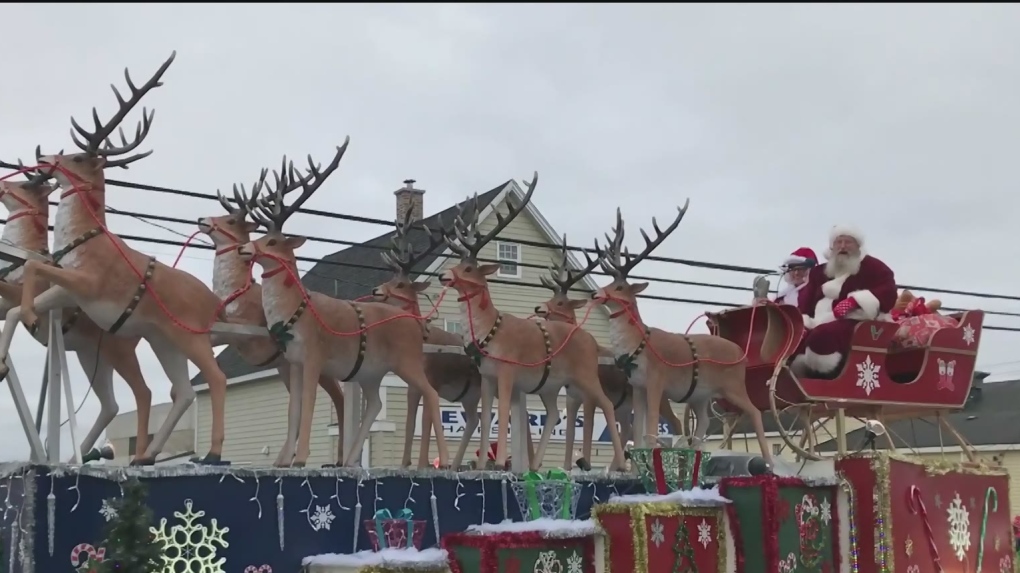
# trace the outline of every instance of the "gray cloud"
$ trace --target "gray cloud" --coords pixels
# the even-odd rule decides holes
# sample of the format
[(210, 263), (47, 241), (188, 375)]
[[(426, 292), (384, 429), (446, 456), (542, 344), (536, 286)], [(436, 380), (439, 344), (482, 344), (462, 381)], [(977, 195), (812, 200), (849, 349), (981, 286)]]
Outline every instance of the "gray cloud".
[[(1006, 261), (1018, 260), (1020, 248), (1006, 229), (1018, 206), (1012, 154), (1018, 147), (1020, 83), (1015, 72), (1020, 51), (1020, 9), (1005, 4), (914, 6), (465, 5), (375, 6), (319, 5), (184, 6), (156, 5), (10, 5), (4, 41), (13, 58), (6, 58), (7, 88), (0, 92), (0, 158), (27, 157), (36, 144), (52, 150), (68, 146), (69, 115), (85, 119), (92, 104), (108, 115), (115, 104), (108, 83), (123, 85), (122, 68), (128, 65), (139, 82), (175, 48), (179, 57), (147, 104), (159, 109), (149, 142), (157, 153), (117, 178), (206, 192), (251, 179), (283, 154), (325, 156), (350, 133), (353, 143), (341, 171), (307, 206), (386, 219), (393, 213), (392, 189), (411, 176), (427, 189), (427, 212), (539, 169), (542, 179), (535, 204), (574, 244), (588, 244), (611, 226), (615, 206), (621, 205), (635, 241), (637, 228), (692, 197), (692, 212), (658, 254), (757, 266), (772, 266), (799, 245), (821, 248), (831, 224), (851, 221), (866, 230), (871, 251), (894, 267), (902, 283), (1012, 293), (1018, 275)], [(190, 218), (217, 213), (216, 203), (123, 189), (109, 189), (108, 203), (122, 209)], [(384, 231), (376, 226), (301, 216), (303, 226), (325, 236), (360, 241)], [(647, 262), (641, 274), (744, 285), (751, 277)], [(38, 390), (43, 351), (19, 332), (12, 354), (30, 393)], [(1001, 372), (1020, 371), (1009, 351), (1018, 334), (990, 333), (982, 348), (981, 363)], [(703, 308), (650, 301), (646, 313), (660, 325), (682, 330)], [(0, 446), (0, 459), (26, 455), (13, 410), (6, 398), (0, 406), (0, 432), (19, 437)], [(652, 293), (737, 302), (738, 294), (661, 284)], [(117, 232), (175, 239), (174, 235), (126, 217), (110, 217)], [(147, 347), (140, 354), (158, 402), (169, 395), (165, 379)], [(209, 280), (210, 252), (191, 251), (180, 266)], [(946, 304), (1016, 311), (1017, 304), (944, 296)], [(139, 245), (169, 263), (177, 253), (172, 246)], [(321, 257), (334, 249), (312, 242), (302, 254)], [(129, 391), (117, 388), (122, 410), (134, 408)], [(91, 397), (80, 414), (89, 422), (98, 410)], [(83, 374), (72, 364), (79, 399), (84, 391)]]

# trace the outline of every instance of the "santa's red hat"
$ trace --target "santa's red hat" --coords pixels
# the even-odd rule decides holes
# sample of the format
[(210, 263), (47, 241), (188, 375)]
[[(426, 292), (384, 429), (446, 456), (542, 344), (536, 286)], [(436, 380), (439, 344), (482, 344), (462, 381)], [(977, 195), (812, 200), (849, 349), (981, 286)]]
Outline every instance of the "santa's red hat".
[(816, 265), (818, 261), (816, 254), (812, 249), (805, 247), (801, 247), (792, 252), (790, 256), (783, 262), (782, 268), (786, 269), (793, 268), (810, 268)]

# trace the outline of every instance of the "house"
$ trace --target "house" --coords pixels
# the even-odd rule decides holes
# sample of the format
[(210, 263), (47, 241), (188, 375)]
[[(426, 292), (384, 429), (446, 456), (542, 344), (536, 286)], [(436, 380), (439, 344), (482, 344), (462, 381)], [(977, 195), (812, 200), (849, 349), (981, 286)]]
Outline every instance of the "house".
[[(228, 378), (225, 418), (226, 436), (223, 457), (233, 463), (271, 464), (283, 443), (287, 416), (287, 397), (276, 371), (260, 370), (244, 363), (234, 351), (227, 349), (220, 353), (217, 360)], [(559, 236), (532, 201), (521, 215), (484, 249), (479, 257), (505, 261), (497, 279), (528, 284), (491, 284), (492, 303), (502, 311), (521, 316), (531, 315), (535, 306), (552, 296), (549, 290), (526, 285), (538, 285), (540, 275), (558, 253), (552, 249), (516, 242), (559, 244)], [(389, 247), (392, 230), (367, 242), (327, 256), (302, 278), (306, 287), (342, 299), (354, 299), (369, 294), (372, 288), (392, 277), (380, 258), (381, 249)], [(384, 379), (383, 408), (367, 442), (362, 463), (372, 467), (397, 467), (401, 462), (406, 422), (406, 385), (393, 375)], [(336, 414), (321, 388), (316, 403), (309, 466), (332, 462), (337, 448)], [(419, 220), (436, 229), (440, 217), (448, 224), (456, 216), (456, 205), (423, 219), (425, 191), (413, 187), (411, 179), (395, 192), (397, 218), (411, 209), (413, 220)], [(507, 199), (514, 196), (519, 203), (524, 194), (517, 182), (509, 181), (479, 195), (479, 231), (483, 232), (495, 226), (495, 212), (507, 212)], [(195, 451), (202, 455), (209, 447), (211, 416), (207, 386), (200, 374), (192, 380), (198, 396), (190, 416), (194, 419)], [(431, 309), (425, 298), (436, 301), (443, 288), (433, 275), (456, 264), (459, 260), (444, 246), (418, 265), (419, 279), (432, 281), (421, 300), (424, 314)], [(452, 455), (460, 438), (463, 419), (461, 406), (442, 402), (442, 413), (445, 432)], [(448, 330), (461, 332), (460, 309), (455, 296), (446, 296), (439, 305), (436, 323)], [(613, 455), (603, 417), (597, 415), (595, 436), (601, 440), (592, 451), (595, 466), (607, 464)], [(608, 313), (601, 309), (591, 313), (585, 327), (602, 345), (608, 345)], [(545, 456), (549, 465), (564, 459), (562, 421)], [(546, 412), (536, 396), (527, 398), (534, 433), (540, 431)], [(411, 241), (428, 244), (424, 231), (411, 231)], [(422, 407), (412, 432), (419, 436)], [(595, 290), (597, 284), (587, 276), (584, 288)], [(415, 438), (412, 460), (417, 461), (418, 442)], [(562, 390), (558, 410), (566, 408)], [(477, 444), (468, 448), (469, 457), (477, 450)], [(437, 455), (434, 446), (429, 459)]]

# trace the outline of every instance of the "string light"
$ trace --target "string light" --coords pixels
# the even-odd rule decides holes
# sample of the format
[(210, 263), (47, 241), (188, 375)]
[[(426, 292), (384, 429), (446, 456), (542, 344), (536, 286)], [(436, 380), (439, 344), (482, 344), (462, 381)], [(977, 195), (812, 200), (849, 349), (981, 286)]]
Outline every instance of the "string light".
[(284, 508), (283, 481), (283, 476), (279, 476), (275, 481), (279, 484), (279, 488), (277, 498), (277, 514), (279, 543), (281, 551), (284, 550), (285, 544)]
[(414, 490), (418, 485), (413, 476), (410, 480), (410, 484), (407, 496), (403, 505), (403, 509), (408, 509), (412, 503), (417, 504), (416, 500), (413, 498), (413, 494)]
[(256, 484), (256, 488), (254, 496), (249, 499), (250, 502), (256, 502), (258, 509), (258, 519), (262, 519), (262, 506), (259, 498), (260, 488), (260, 481), (257, 473), (254, 478)]
[(316, 527), (312, 520), (312, 514), (311, 510), (317, 497), (307, 476), (302, 482), (301, 487), (307, 487), (310, 495), (308, 503), (305, 509), (299, 511), (306, 515), (306, 520), (315, 531)]
[(342, 478), (337, 475), (335, 485), (335, 491), (330, 500), (336, 500), (339, 508), (343, 510), (348, 511), (352, 508), (344, 506), (341, 500), (339, 490)]
[(56, 507), (56, 500), (54, 491), (55, 483), (55, 477), (51, 472), (50, 476), (51, 480), (50, 486), (50, 490), (47, 496), (47, 513), (48, 551), (51, 558), (54, 554), (55, 546), (55, 529)]
[(462, 491), (464, 486), (459, 476), (457, 476), (456, 480), (456, 484), (454, 506), (456, 510), (460, 511), (459, 500), (466, 495)]
[(81, 474), (77, 473), (75, 479), (74, 484), (68, 488), (68, 491), (72, 491), (76, 492), (76, 500), (70, 511), (73, 513), (78, 507), (81, 501), (81, 493), (79, 487), (79, 483)]

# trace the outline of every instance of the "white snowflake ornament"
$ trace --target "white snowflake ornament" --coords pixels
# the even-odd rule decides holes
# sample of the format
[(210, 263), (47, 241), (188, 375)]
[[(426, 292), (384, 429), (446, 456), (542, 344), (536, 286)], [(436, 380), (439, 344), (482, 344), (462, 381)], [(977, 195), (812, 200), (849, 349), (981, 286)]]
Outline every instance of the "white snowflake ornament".
[(712, 526), (703, 518), (701, 523), (697, 525), (698, 533), (698, 542), (702, 544), (706, 550), (712, 539), (711, 536)]
[(828, 526), (832, 518), (832, 508), (829, 501), (826, 497), (821, 503), (819, 507), (820, 509), (820, 518), (823, 523)]
[(650, 525), (651, 535), (651, 539), (657, 548), (665, 541), (664, 530), (664, 525), (658, 518)]
[(563, 573), (563, 568), (562, 563), (557, 557), (555, 551), (546, 551), (540, 553), (533, 569), (533, 573)]
[(108, 522), (118, 516), (117, 509), (110, 504), (109, 500), (103, 499), (99, 510), (99, 514)]
[(963, 341), (969, 346), (975, 342), (976, 338), (976, 331), (969, 323), (964, 326), (962, 330), (963, 334)]
[(155, 540), (164, 544), (164, 557), (167, 571), (200, 571), (204, 573), (224, 573), (225, 558), (216, 559), (217, 545), (223, 550), (230, 544), (223, 538), (230, 528), (219, 527), (215, 518), (210, 520), (210, 527), (195, 522), (206, 515), (204, 511), (192, 512), (193, 501), (188, 498), (185, 502), (186, 512), (174, 512), (174, 516), (183, 523), (167, 528), (168, 522), (166, 518), (161, 518), (159, 528), (150, 527), (150, 532), (154, 534)]
[(953, 549), (959, 561), (964, 560), (971, 545), (969, 526), (970, 524), (969, 515), (969, 511), (963, 503), (959, 493), (956, 493), (954, 498), (947, 509), (949, 529), (948, 527), (950, 545)]
[(864, 389), (866, 395), (870, 395), (873, 390), (880, 387), (879, 380), (879, 373), (882, 367), (874, 363), (868, 354), (864, 360), (856, 365), (857, 373), (857, 379), (856, 386)]
[(308, 517), (308, 521), (313, 531), (330, 530), (332, 522), (335, 518), (329, 505), (325, 506), (316, 506), (314, 512), (309, 512)]
[(575, 552), (568, 557), (567, 562), (567, 573), (583, 573), (582, 562), (582, 558), (580, 554)]

